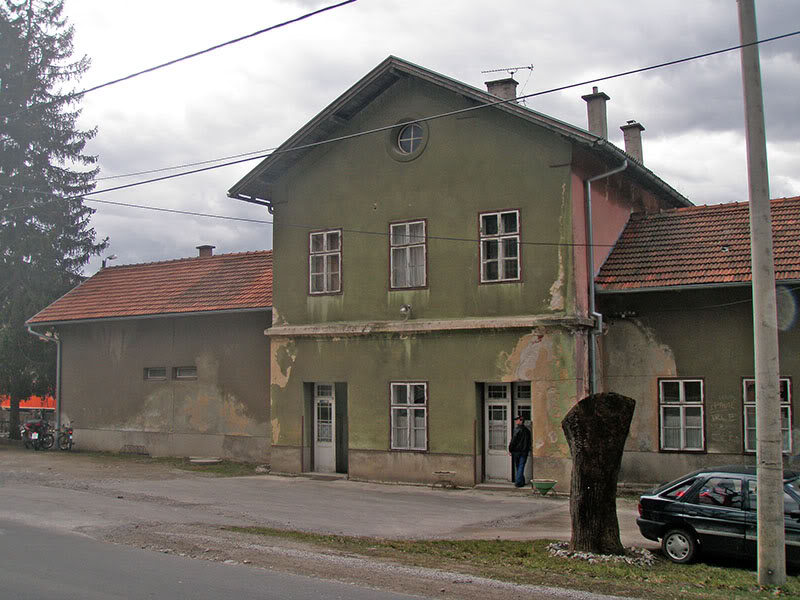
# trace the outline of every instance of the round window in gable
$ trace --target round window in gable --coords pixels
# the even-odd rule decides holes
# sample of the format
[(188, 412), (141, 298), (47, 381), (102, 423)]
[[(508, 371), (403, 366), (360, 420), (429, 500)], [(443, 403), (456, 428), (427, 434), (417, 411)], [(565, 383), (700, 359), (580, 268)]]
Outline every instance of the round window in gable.
[(398, 137), (398, 145), (400, 152), (407, 154), (411, 154), (421, 147), (424, 137), (424, 133), (422, 128), (418, 123), (412, 123), (401, 128)]
[(427, 125), (424, 121), (413, 121), (414, 115), (403, 119), (395, 126), (388, 131), (388, 135), (386, 139), (386, 148), (389, 155), (395, 160), (402, 162), (407, 162), (415, 159), (424, 151), (429, 139), (429, 129)]

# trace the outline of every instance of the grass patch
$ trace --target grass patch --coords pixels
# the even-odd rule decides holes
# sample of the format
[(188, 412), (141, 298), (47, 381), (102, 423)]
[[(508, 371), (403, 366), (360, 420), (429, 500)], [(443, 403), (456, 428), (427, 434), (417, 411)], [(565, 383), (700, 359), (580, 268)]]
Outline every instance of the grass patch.
[(491, 540), (392, 540), (334, 535), (324, 535), (257, 527), (225, 527), (229, 531), (281, 538), (378, 559), (391, 560), (414, 566), (437, 568), (518, 583), (568, 588), (616, 595), (668, 600), (680, 598), (707, 599), (800, 598), (800, 577), (788, 576), (787, 584), (779, 590), (763, 590), (758, 587), (756, 574), (751, 567), (732, 567), (703, 563), (688, 565), (676, 565), (660, 557), (653, 567), (641, 567), (612, 563), (591, 564), (584, 561), (550, 556), (547, 547), (549, 540), (525, 541)]

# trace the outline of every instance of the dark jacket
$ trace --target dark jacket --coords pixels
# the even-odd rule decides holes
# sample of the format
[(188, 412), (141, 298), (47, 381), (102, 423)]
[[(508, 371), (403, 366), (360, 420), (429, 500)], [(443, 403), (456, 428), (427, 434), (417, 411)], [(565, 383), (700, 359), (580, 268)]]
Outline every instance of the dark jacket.
[(515, 428), (513, 435), (508, 448), (509, 452), (514, 453), (525, 453), (530, 452), (532, 445), (532, 437), (530, 431), (523, 423)]

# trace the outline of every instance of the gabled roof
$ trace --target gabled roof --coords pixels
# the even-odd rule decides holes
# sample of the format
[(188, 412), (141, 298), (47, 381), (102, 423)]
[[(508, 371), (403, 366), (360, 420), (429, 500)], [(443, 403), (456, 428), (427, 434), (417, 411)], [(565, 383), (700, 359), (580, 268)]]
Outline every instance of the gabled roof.
[(104, 268), (27, 321), (28, 326), (101, 319), (133, 318), (200, 313), (265, 310), (272, 307), (272, 251), (259, 251), (110, 267)]
[[(631, 291), (705, 285), (746, 284), (751, 282), (749, 207), (746, 202), (675, 209), (656, 213), (632, 215), (624, 231), (596, 278), (599, 291)], [(771, 210), (776, 282), (800, 281), (800, 197), (771, 200)]]
[[(314, 144), (336, 138), (333, 132), (403, 77), (413, 77), (459, 94), (476, 106), (493, 105), (480, 110), (499, 110), (530, 122), (556, 133), (599, 155), (607, 162), (619, 164), (626, 159), (630, 165), (626, 174), (671, 200), (674, 206), (691, 206), (691, 202), (631, 156), (606, 140), (580, 128), (558, 120), (511, 101), (503, 101), (487, 92), (393, 56), (389, 56), (299, 130), (232, 187), (228, 193), (228, 197), (268, 205), (272, 199), (272, 185), (289, 167), (311, 150)], [(397, 123), (386, 123), (387, 130)]]

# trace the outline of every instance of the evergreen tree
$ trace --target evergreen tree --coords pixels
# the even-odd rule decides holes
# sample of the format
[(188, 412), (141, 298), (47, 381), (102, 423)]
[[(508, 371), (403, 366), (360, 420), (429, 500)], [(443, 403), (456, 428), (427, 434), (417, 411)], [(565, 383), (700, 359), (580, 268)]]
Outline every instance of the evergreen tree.
[(63, 15), (63, 0), (0, 0), (0, 393), (11, 396), (10, 432), (15, 438), (18, 433), (19, 401), (33, 394), (53, 393), (55, 385), (55, 346), (29, 334), (24, 322), (79, 282), (83, 266), (106, 247), (107, 239), (97, 243), (95, 232), (88, 224), (94, 211), (84, 205), (81, 196), (94, 190), (97, 157), (84, 154), (85, 143), (96, 135), (96, 129), (82, 131), (77, 126), (79, 98), (69, 86), (86, 72), (91, 62), (86, 56), (72, 62), (73, 30)]

